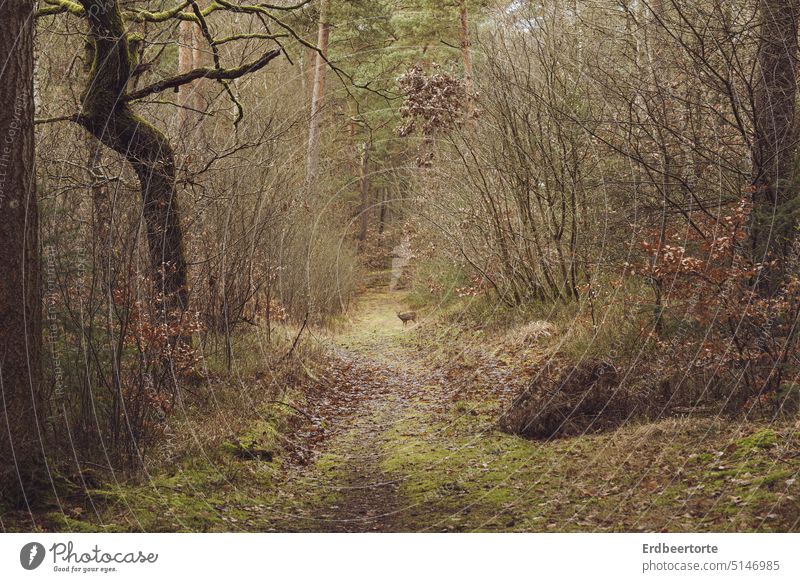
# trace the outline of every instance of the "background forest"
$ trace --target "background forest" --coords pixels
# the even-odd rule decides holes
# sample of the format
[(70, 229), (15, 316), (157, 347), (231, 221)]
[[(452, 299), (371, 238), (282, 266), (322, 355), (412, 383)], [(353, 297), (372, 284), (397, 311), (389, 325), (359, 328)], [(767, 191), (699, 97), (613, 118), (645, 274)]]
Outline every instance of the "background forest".
[(7, 219), (0, 233), (0, 263), (10, 275), (0, 286), (4, 428), (0, 448), (0, 525), (4, 531), (363, 530), (797, 530), (800, 525), (797, 322), (800, 314), (797, 83), (799, 2), (795, 0), (513, 0), (283, 0), (249, 4), (235, 0), (8, 0), (0, 9), (7, 53), (19, 56), (3, 70), (1, 139), (29, 140), (0, 162), (16, 169), (0, 191)]

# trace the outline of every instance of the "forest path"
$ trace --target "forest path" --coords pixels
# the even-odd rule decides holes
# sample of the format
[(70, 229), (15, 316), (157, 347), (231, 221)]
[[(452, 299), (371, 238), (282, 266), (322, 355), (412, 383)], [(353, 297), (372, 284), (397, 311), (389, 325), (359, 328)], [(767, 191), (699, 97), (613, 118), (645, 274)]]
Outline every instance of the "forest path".
[(370, 289), (361, 296), (357, 309), (348, 325), (331, 338), (328, 397), (319, 412), (324, 417), (330, 433), (321, 450), (314, 454), (314, 462), (300, 471), (296, 478), (306, 493), (296, 529), (315, 531), (395, 531), (403, 529), (398, 518), (406, 508), (399, 491), (400, 481), (385, 471), (390, 445), (400, 422), (413, 424), (418, 431), (424, 432), (425, 411), (435, 399), (438, 372), (419, 370), (413, 348), (405, 341), (413, 335), (416, 324), (403, 325), (395, 313), (402, 310), (405, 293), (380, 287)]

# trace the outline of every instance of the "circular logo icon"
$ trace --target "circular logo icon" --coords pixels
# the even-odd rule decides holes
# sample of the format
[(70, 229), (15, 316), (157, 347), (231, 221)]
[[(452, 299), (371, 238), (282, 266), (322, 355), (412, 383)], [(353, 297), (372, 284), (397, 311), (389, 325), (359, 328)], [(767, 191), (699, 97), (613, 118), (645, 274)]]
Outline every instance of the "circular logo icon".
[(45, 557), (45, 549), (42, 544), (35, 542), (30, 542), (23, 546), (20, 552), (20, 562), (23, 568), (27, 570), (33, 570), (40, 566)]

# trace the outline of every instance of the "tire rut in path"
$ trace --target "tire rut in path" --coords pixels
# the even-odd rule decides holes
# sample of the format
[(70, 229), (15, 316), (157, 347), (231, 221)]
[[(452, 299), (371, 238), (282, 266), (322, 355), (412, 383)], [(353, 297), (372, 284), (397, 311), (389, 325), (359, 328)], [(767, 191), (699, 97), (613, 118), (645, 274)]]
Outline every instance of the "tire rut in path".
[(382, 471), (383, 449), (382, 434), (396, 419), (398, 412), (393, 404), (381, 399), (366, 402), (355, 423), (344, 437), (339, 449), (340, 461), (337, 482), (329, 484), (338, 492), (336, 502), (327, 510), (330, 516), (321, 524), (326, 531), (340, 532), (393, 531), (393, 516), (402, 510), (397, 481), (392, 479)]
[[(421, 380), (402, 360), (388, 361), (375, 359), (368, 356), (336, 350), (338, 358), (346, 362), (346, 383), (353, 391), (354, 408), (346, 418), (331, 418), (334, 434), (319, 451), (333, 461), (334, 470), (324, 477), (313, 462), (307, 469), (306, 481), (326, 492), (332, 493), (334, 501), (307, 508), (310, 522), (304, 529), (333, 532), (388, 532), (402, 530), (399, 519), (404, 509), (404, 502), (399, 492), (400, 480), (382, 471), (382, 466), (386, 456), (388, 434), (399, 420), (406, 419), (418, 412)], [(322, 499), (331, 498), (323, 494)]]
[(299, 520), (283, 524), (297, 531), (359, 532), (402, 531), (402, 518), (406, 505), (400, 490), (401, 480), (384, 472), (383, 467), (389, 450), (387, 442), (398, 421), (414, 422), (428, 405), (422, 403), (437, 399), (430, 393), (430, 383), (438, 383), (438, 371), (417, 369), (419, 359), (401, 340), (415, 328), (403, 327), (395, 313), (401, 309), (405, 293), (374, 289), (362, 295), (350, 326), (335, 337), (328, 351), (329, 365), (325, 380), (319, 389), (315, 415), (324, 419), (325, 431), (318, 449), (312, 452), (312, 462), (299, 470), (296, 481), (305, 489), (299, 492), (300, 502)]

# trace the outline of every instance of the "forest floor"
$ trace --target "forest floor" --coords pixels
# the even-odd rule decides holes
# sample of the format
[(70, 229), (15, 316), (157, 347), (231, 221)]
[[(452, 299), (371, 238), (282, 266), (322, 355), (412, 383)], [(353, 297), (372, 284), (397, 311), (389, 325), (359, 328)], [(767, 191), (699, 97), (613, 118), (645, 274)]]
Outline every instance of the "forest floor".
[(222, 446), (154, 471), (139, 483), (106, 484), (74, 499), (63, 499), (39, 528), (80, 531), (754, 531), (797, 531), (800, 526), (800, 422), (768, 424), (711, 418), (666, 418), (657, 422), (632, 424), (615, 431), (547, 442), (524, 440), (496, 429), (498, 414), (536, 366), (537, 350), (510, 355), (477, 332), (465, 332), (423, 317), (419, 323), (403, 327), (395, 312), (403, 309), (405, 294), (379, 287), (366, 290), (352, 319), (337, 333), (315, 338), (326, 345), (326, 365), (312, 386), (283, 405), (266, 408), (262, 419), (240, 436), (238, 447)]

